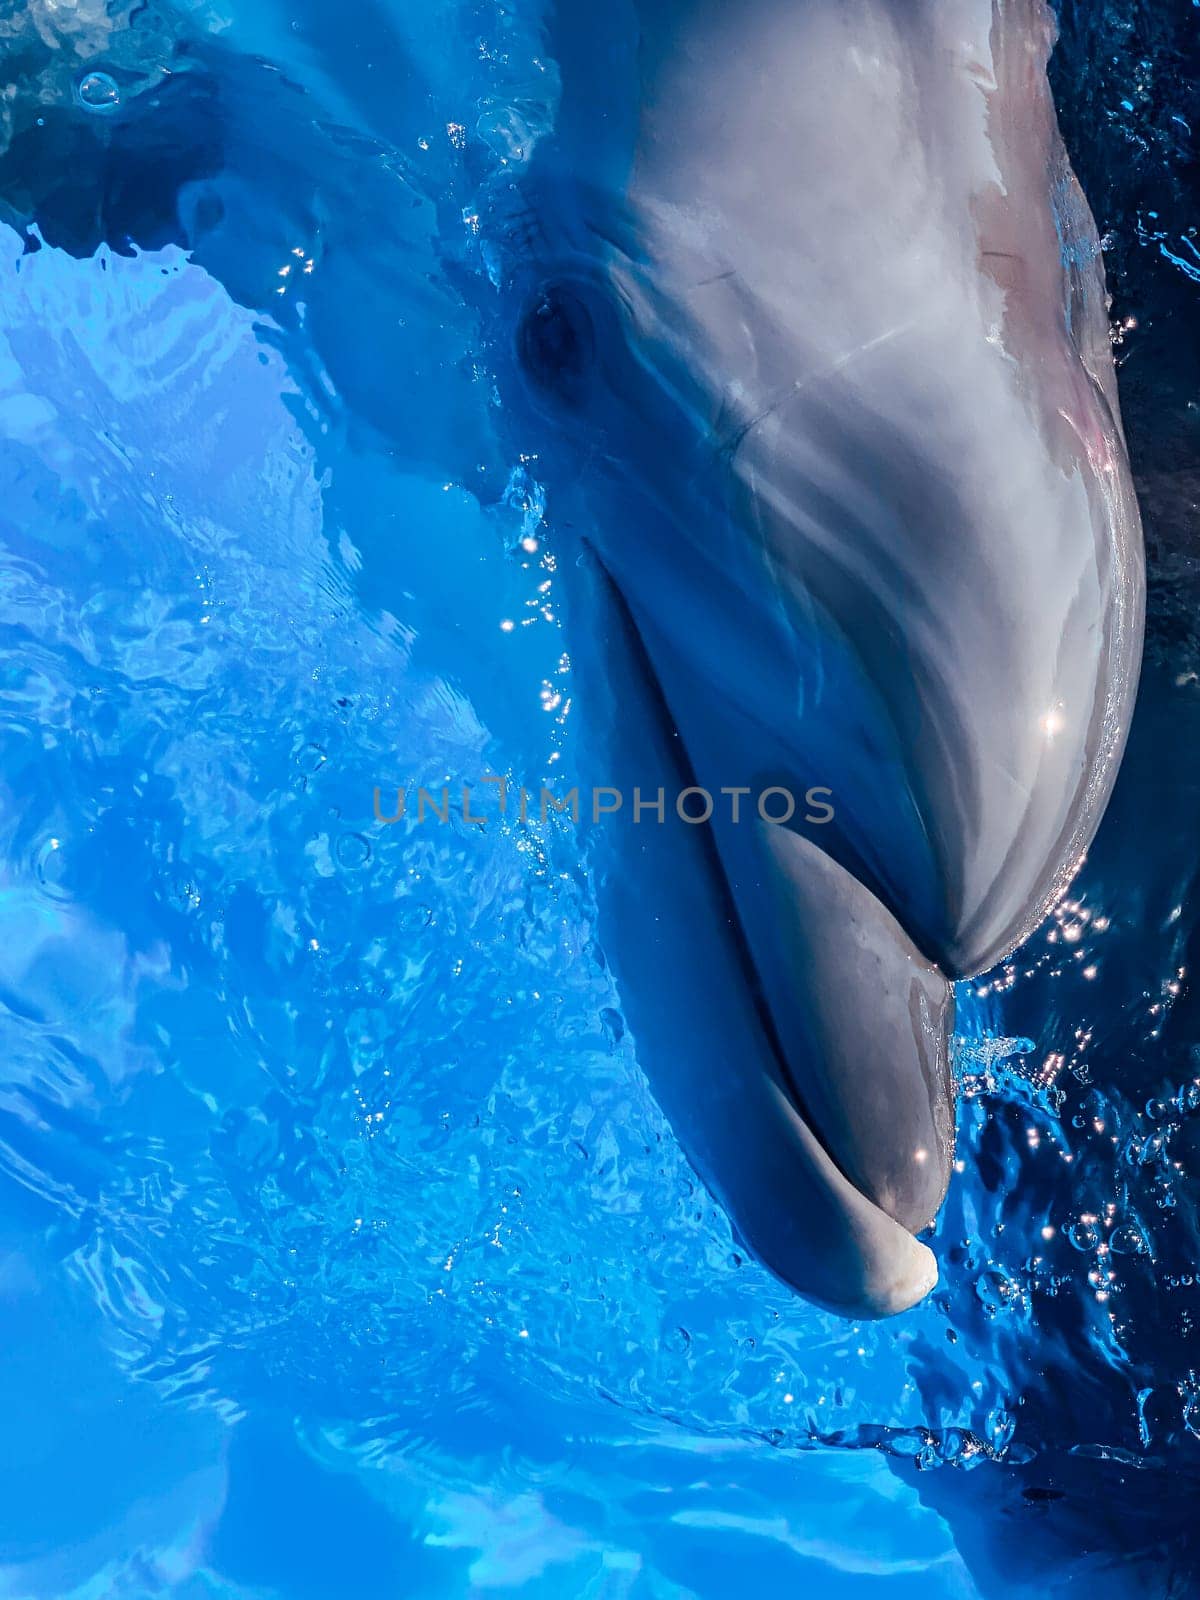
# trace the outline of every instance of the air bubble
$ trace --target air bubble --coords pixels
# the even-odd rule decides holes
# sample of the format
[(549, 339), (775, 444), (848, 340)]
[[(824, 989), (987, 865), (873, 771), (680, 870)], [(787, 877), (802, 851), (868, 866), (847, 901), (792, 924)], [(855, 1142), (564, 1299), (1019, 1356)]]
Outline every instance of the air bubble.
[(1116, 1253), (1129, 1255), (1144, 1256), (1151, 1254), (1149, 1243), (1141, 1228), (1135, 1224), (1126, 1224), (1114, 1229), (1109, 1241), (1111, 1249)]
[(181, 877), (173, 881), (167, 892), (166, 898), (173, 908), (184, 913), (189, 913), (199, 909), (202, 899), (200, 892), (193, 880)]
[(976, 1281), (975, 1288), (976, 1296), (990, 1317), (1002, 1311), (1009, 1311), (1021, 1303), (1022, 1293), (1019, 1284), (998, 1269), (988, 1269)]
[(71, 899), (71, 891), (67, 885), (68, 861), (60, 840), (56, 837), (45, 840), (35, 856), (34, 869), (39, 885), (49, 898), (60, 901)]
[(361, 834), (352, 833), (343, 835), (338, 840), (335, 847), (335, 855), (340, 865), (349, 869), (360, 868), (368, 864), (371, 858), (371, 846)]
[(427, 905), (418, 904), (402, 909), (398, 916), (398, 920), (401, 931), (408, 933), (414, 933), (419, 932), (430, 926), (433, 921), (433, 912)]
[(78, 82), (77, 93), (80, 104), (89, 111), (105, 113), (118, 109), (120, 102), (120, 91), (116, 80), (108, 73), (101, 71), (89, 71)]
[(1073, 1224), (1066, 1230), (1067, 1238), (1074, 1248), (1082, 1252), (1087, 1252), (1095, 1249), (1100, 1241), (1100, 1234), (1098, 1229), (1092, 1222), (1080, 1220)]

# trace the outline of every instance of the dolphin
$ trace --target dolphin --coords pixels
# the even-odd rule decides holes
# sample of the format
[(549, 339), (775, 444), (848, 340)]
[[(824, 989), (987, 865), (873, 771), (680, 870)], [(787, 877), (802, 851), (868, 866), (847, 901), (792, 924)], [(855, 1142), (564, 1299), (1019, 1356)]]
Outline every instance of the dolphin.
[(613, 0), (604, 7), (554, 0), (546, 20), (546, 55), (562, 80), (557, 122), (536, 149), (503, 227), (515, 381), (557, 436), (544, 463), (558, 520), (583, 528), (639, 677), (661, 704), (685, 782), (710, 794), (824, 791), (828, 813), (765, 817), (754, 803), (714, 807), (707, 863), (716, 883), (695, 905), (731, 932), (726, 979), (746, 991), (744, 1053), (721, 1086), (674, 1084), (663, 1109), (752, 1253), (804, 1296), (846, 1315), (877, 1317), (910, 1308), (937, 1282), (935, 1256), (917, 1236), (934, 1221), (954, 1167), (953, 984), (998, 964), (1032, 932), (1072, 879), (1098, 825), (1118, 769), (1136, 692), (1144, 622), (1143, 542), (1118, 405), (1099, 238), (1061, 139), (1046, 72), (1055, 24), (1040, 0)]

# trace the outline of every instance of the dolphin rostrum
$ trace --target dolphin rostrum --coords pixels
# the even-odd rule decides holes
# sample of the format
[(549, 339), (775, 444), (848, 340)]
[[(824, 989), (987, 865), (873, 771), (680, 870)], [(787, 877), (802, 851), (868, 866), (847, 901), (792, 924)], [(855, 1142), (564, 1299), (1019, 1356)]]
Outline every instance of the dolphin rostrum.
[(914, 1236), (934, 1219), (950, 1179), (954, 1142), (951, 982), (991, 967), (1028, 936), (1069, 882), (1096, 829), (1116, 775), (1136, 691), (1145, 605), (1141, 532), (1119, 416), (1099, 239), (1061, 141), (1046, 74), (1054, 23), (1040, 0), (612, 0), (604, 7), (557, 0), (548, 17), (548, 52), (562, 76), (558, 123), (534, 154), (511, 235), (519, 368), (541, 414), (555, 416), (572, 443), (572, 471), (558, 503), (577, 501), (701, 789), (828, 789), (833, 821), (766, 823), (752, 807), (713, 815), (713, 844), (756, 995), (762, 1037), (721, 1102), (722, 1129), (683, 1140), (749, 1246), (769, 1268), (812, 1299), (853, 1315), (883, 1315), (914, 1305), (937, 1280), (933, 1253)]

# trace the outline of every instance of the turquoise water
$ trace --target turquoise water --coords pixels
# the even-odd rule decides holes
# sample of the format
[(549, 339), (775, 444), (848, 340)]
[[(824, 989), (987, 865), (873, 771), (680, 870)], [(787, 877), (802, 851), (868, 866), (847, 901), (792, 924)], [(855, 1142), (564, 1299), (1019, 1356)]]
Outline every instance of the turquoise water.
[[(614, 674), (571, 582), (574, 543), (543, 490), (552, 438), (498, 403), (510, 350), (503, 287), (513, 182), (554, 113), (554, 63), (541, 59), (536, 6), (369, 4), (348, 17), (321, 3), (57, 8), (40, 0), (0, 13), (11, 78), (0, 160), (0, 775), (0, 1305), (0, 1595), (15, 1597), (699, 1596), (711, 1600), (785, 1586), (836, 1597), (1193, 1594), (1189, 1499), (1200, 1428), (1195, 1177), (1200, 1033), (1189, 972), (1197, 936), (1196, 283), (1190, 217), (1192, 6), (1068, 8), (1055, 74), (1069, 140), (1108, 241), (1127, 422), (1147, 516), (1153, 600), (1146, 687), (1113, 811), (1069, 900), (1009, 967), (960, 993), (960, 1170), (938, 1227), (939, 1292), (904, 1318), (859, 1326), (807, 1307), (746, 1258), (658, 1112), (597, 925), (597, 877), (628, 867), (566, 818), (377, 822), (373, 796), (499, 776), (564, 792), (614, 738), (597, 680)], [(647, 973), (682, 1060), (726, 1071), (720, 997), (694, 995), (684, 966)], [(639, 863), (645, 905), (666, 918), (679, 897), (670, 862)]]

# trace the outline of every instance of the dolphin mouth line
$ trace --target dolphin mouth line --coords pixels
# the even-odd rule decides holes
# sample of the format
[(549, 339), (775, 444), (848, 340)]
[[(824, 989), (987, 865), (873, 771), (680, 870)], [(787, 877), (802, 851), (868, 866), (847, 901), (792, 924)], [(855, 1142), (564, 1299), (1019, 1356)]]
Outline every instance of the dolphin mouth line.
[[(850, 1184), (868, 1205), (878, 1204), (863, 1191), (825, 1136), (794, 1076), (760, 968), (754, 956), (746, 926), (726, 868), (710, 829), (700, 834), (709, 875), (719, 894), (740, 974), (766, 1044), (775, 1083), (843, 1179)], [(697, 776), (688, 754), (686, 738), (677, 723), (635, 617), (618, 584), (591, 540), (584, 535), (580, 541), (601, 575), (627, 631), (627, 644), (635, 657), (638, 673), (652, 702), (656, 721), (672, 739), (672, 756), (684, 787), (695, 783)], [(916, 1231), (923, 1231), (934, 1223), (933, 1215)]]

